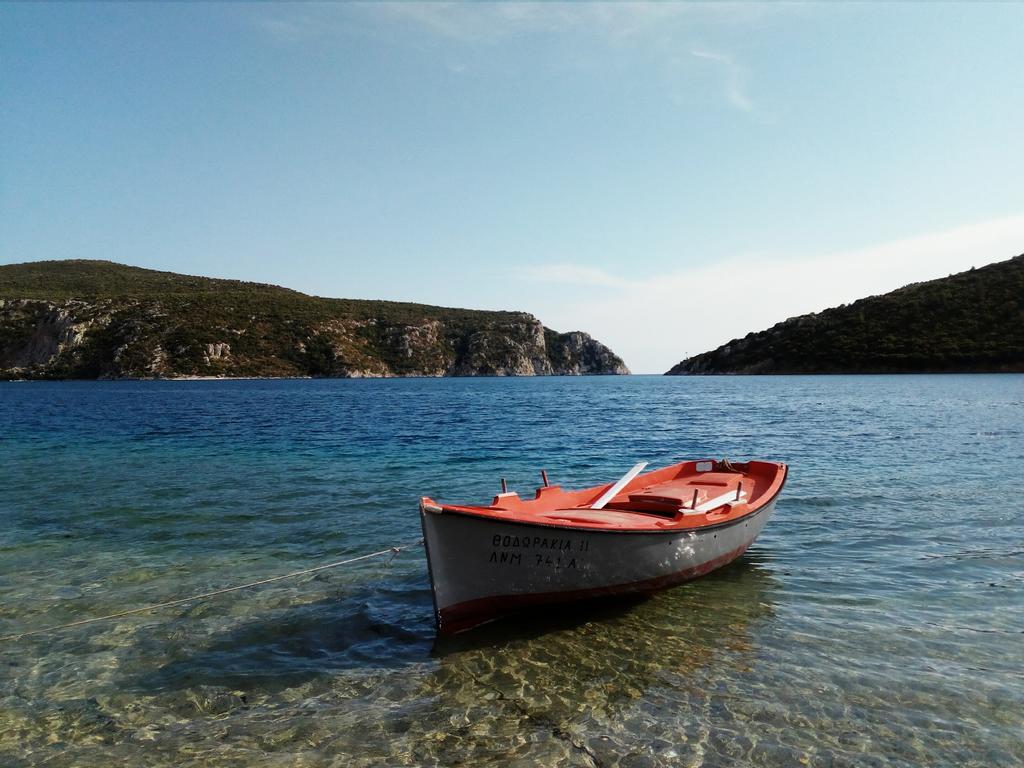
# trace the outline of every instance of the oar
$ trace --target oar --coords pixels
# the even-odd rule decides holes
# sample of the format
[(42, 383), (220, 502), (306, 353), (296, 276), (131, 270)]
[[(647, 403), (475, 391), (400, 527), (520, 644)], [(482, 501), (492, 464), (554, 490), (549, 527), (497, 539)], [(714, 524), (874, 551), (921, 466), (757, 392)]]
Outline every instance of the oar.
[(640, 462), (635, 465), (598, 499), (595, 503), (591, 505), (591, 509), (601, 510), (608, 503), (633, 479), (647, 466), (648, 462)]

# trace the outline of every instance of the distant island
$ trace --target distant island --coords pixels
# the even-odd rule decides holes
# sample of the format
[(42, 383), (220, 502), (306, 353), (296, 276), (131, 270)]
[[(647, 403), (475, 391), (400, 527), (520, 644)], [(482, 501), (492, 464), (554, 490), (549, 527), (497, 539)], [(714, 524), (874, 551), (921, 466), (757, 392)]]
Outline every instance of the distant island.
[(528, 313), (453, 309), (409, 303), (321, 298), (270, 285), (190, 276), (144, 269), (104, 261), (70, 260), (37, 262), (0, 266), (0, 379), (84, 379), (224, 377), (305, 377), (488, 376), (629, 374), (619, 356), (583, 332), (557, 333)]
[(862, 299), (853, 303), (790, 319), (680, 362), (666, 375), (972, 372), (1024, 372), (1024, 254), (1012, 259), (932, 281), (912, 284), (886, 294)]

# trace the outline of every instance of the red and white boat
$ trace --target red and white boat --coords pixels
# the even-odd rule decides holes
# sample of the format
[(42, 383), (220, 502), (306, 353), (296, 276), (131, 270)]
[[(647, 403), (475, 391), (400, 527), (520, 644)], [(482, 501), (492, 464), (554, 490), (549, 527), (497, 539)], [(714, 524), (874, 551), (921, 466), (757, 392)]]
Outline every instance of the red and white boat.
[(702, 576), (737, 559), (747, 550), (771, 516), (787, 475), (786, 464), (758, 461), (735, 463), (724, 460), (687, 461), (641, 475), (645, 463), (638, 464), (617, 482), (572, 492), (548, 485), (546, 474), (533, 499), (523, 500), (514, 492), (499, 493), (488, 506), (442, 505), (424, 496), (419, 503), (439, 634), (457, 633), (507, 614), (535, 606), (619, 594), (654, 591)]

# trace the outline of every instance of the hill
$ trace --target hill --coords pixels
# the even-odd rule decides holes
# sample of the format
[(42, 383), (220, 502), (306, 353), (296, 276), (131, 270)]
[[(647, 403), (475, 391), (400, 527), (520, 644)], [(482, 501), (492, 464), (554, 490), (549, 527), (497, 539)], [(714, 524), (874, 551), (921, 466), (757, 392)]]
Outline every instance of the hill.
[(527, 313), (454, 309), (408, 303), (320, 298), (272, 285), (190, 276), (144, 269), (103, 261), (72, 260), (37, 262), (0, 266), (0, 378), (146, 378), (208, 376), (333, 376), (346, 377), (601, 374), (629, 373), (621, 359), (585, 332), (556, 333)]
[(1024, 254), (1008, 260), (932, 281), (912, 284), (891, 292), (813, 314), (796, 317), (680, 362), (667, 375), (721, 374), (874, 373), (905, 372), (1024, 372)]

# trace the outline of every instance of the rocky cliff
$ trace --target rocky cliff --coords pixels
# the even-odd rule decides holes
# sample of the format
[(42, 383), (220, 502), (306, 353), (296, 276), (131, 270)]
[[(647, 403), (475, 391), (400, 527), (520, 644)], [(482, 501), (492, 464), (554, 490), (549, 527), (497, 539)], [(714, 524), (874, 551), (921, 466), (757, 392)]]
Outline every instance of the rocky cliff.
[(883, 295), (869, 297), (847, 305), (789, 319), (766, 330), (749, 334), (711, 351), (683, 360), (666, 373), (670, 375), (722, 374), (973, 372), (1024, 372), (1024, 254), (1008, 260), (936, 280), (913, 284)]
[(106, 262), (64, 261), (0, 266), (0, 378), (144, 378), (272, 376), (324, 376), (345, 377), (626, 374), (629, 370), (613, 352), (583, 332), (556, 333), (527, 313), (476, 311), (387, 302), (323, 299), (273, 286), (155, 272)]

